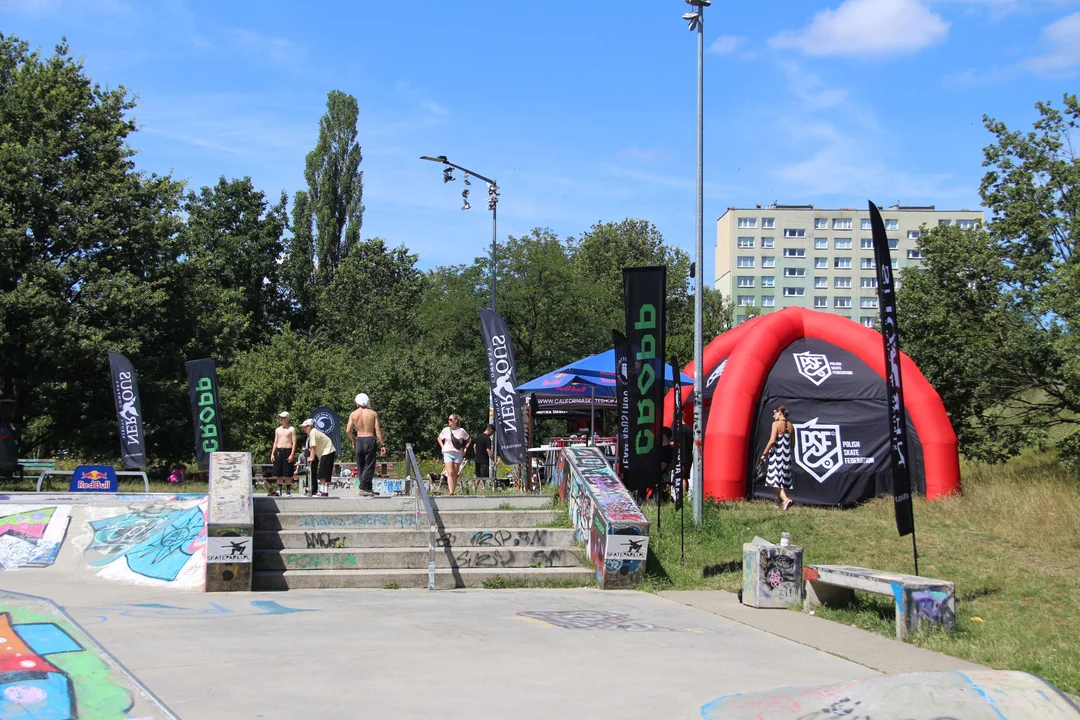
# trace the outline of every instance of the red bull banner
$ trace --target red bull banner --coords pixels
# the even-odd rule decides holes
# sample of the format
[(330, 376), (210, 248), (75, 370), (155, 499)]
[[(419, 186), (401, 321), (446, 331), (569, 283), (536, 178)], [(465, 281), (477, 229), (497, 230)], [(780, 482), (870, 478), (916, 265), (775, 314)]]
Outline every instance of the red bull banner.
[(90, 466), (78, 466), (73, 473), (70, 485), (69, 492), (103, 492), (114, 493), (118, 492), (118, 481), (115, 469), (111, 466), (94, 465)]

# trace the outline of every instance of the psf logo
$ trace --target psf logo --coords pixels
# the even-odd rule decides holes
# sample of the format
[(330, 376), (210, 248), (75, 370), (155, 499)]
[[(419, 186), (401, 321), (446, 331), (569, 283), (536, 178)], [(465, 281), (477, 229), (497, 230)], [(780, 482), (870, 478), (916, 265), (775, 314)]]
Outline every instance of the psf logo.
[(818, 425), (818, 418), (814, 418), (808, 422), (794, 425), (795, 431), (795, 462), (820, 483), (824, 482), (843, 465), (843, 452), (839, 425)]
[(813, 353), (808, 351), (801, 353), (792, 353), (795, 359), (798, 372), (816, 385), (819, 386), (832, 375), (832, 370), (827, 356), (823, 354)]

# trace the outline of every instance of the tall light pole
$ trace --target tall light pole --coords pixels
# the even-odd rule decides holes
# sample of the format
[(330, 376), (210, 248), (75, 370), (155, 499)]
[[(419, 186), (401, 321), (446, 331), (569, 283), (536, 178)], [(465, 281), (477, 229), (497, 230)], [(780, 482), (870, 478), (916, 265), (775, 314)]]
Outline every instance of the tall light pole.
[(703, 243), (704, 227), (703, 204), (703, 58), (704, 54), (703, 23), (704, 9), (711, 5), (711, 0), (684, 0), (694, 9), (682, 16), (688, 22), (690, 31), (696, 31), (698, 44), (697, 107), (697, 181), (695, 271), (694, 336), (694, 405), (693, 496), (693, 517), (695, 524), (702, 524), (704, 495), (703, 488), (703, 324)]
[[(492, 312), (496, 312), (496, 279), (497, 269), (496, 262), (497, 240), (497, 205), (499, 197), (499, 190), (497, 182), (449, 161), (444, 154), (436, 157), (423, 156), (419, 159), (440, 163), (444, 166), (443, 171), (443, 179), (444, 183), (453, 181), (452, 169), (456, 169), (465, 174), (464, 179), (466, 186), (470, 185), (469, 176), (474, 177), (486, 183), (488, 190), (488, 208), (492, 213), (492, 238), (490, 264), (491, 279), (490, 284), (490, 308)], [(498, 444), (497, 433), (492, 436), (492, 454), (495, 461), (489, 465), (489, 471), (494, 487), (494, 478), (497, 477), (496, 465), (498, 461)], [(469, 191), (467, 186), (462, 192), (463, 204), (462, 210), (472, 209), (468, 199)], [(492, 418), (494, 407), (493, 399), (489, 399), (489, 423)]]

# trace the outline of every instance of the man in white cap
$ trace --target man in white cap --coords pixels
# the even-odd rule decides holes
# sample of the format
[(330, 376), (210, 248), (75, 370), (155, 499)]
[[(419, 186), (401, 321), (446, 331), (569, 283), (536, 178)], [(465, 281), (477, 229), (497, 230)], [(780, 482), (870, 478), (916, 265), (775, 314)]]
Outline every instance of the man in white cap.
[(318, 490), (314, 495), (328, 498), (330, 484), (336, 459), (336, 451), (332, 439), (320, 430), (316, 428), (312, 419), (308, 417), (300, 426), (308, 433), (310, 442), (309, 457), (313, 479), (318, 479)]
[(355, 398), (356, 409), (350, 414), (346, 429), (346, 433), (354, 445), (357, 475), (359, 479), (359, 490), (361, 494), (372, 495), (375, 464), (376, 435), (381, 454), (385, 455), (386, 451), (378, 414), (370, 408), (370, 401), (367, 394), (359, 393)]
[(276, 481), (277, 488), (276, 492), (268, 486), (268, 494), (280, 496), (284, 484), (287, 494), (291, 494), (291, 486), (294, 470), (294, 459), (296, 451), (297, 439), (295, 429), (290, 426), (290, 415), (286, 410), (278, 414), (280, 426), (275, 430), (270, 460), (272, 465), (270, 479)]

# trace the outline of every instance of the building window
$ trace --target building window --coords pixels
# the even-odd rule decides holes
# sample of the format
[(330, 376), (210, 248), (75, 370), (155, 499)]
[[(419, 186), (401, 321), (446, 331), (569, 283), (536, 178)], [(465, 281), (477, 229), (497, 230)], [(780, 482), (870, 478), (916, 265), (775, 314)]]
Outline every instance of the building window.
[(827, 297), (820, 296), (816, 296), (814, 299), (814, 308), (828, 308)]
[(771, 288), (775, 286), (775, 276), (761, 276), (761, 288)]
[(754, 237), (738, 237), (737, 242), (737, 247), (741, 249), (750, 249), (754, 248)]
[(877, 278), (871, 277), (865, 277), (860, 279), (860, 287), (864, 289), (872, 289), (877, 288), (878, 283)]
[(737, 268), (753, 268), (754, 264), (755, 258), (751, 256), (737, 256)]
[(747, 228), (752, 229), (757, 227), (757, 218), (740, 217), (738, 220), (738, 228), (742, 229)]
[(834, 241), (834, 249), (841, 250), (848, 250), (852, 249), (852, 240), (849, 238), (836, 238)]
[(775, 267), (775, 256), (762, 256), (761, 261), (761, 268), (771, 268)]
[(761, 248), (765, 249), (769, 249), (774, 248), (775, 245), (773, 237), (762, 237), (761, 240)]
[(828, 283), (827, 278), (823, 277), (814, 277), (814, 285), (815, 289), (822, 289), (828, 287)]
[(814, 238), (814, 248), (817, 250), (823, 250), (828, 248), (828, 238)]
[(889, 250), (894, 250), (898, 249), (898, 245), (899, 241), (896, 239), (888, 239)]
[(894, 231), (898, 230), (898, 219), (885, 219), (885, 229), (888, 231)]
[(864, 250), (873, 250), (873, 242), (872, 238), (862, 238), (860, 242), (860, 248)]
[(766, 295), (761, 297), (761, 307), (775, 307), (775, 300), (774, 296), (770, 295)]
[(736, 326), (743, 324), (746, 321), (747, 317), (743, 315), (738, 315), (736, 319)]
[(834, 269), (850, 269), (852, 266), (852, 259), (849, 257), (838, 257), (834, 259)]
[(806, 254), (805, 249), (799, 248), (784, 248), (784, 258), (805, 258)]
[(737, 298), (737, 307), (751, 307), (755, 305), (755, 296), (749, 295), (738, 295)]
[(846, 289), (852, 287), (852, 281), (850, 277), (835, 277), (834, 280), (834, 287), (840, 289)]
[(872, 230), (872, 224), (870, 218), (861, 219), (860, 230)]
[(862, 258), (860, 264), (860, 269), (875, 269), (876, 265), (874, 258)]
[(965, 230), (969, 230), (974, 228), (977, 222), (973, 220), (958, 220), (956, 224), (960, 229)]
[(878, 298), (861, 298), (860, 305), (861, 309), (878, 309)]
[(920, 238), (922, 236), (922, 232), (918, 230), (909, 230), (907, 233), (907, 239), (912, 240)]
[(752, 276), (737, 276), (737, 287), (742, 288), (753, 288), (755, 285), (755, 278)]
[(938, 221), (938, 226), (950, 226), (952, 223), (952, 221), (947, 219), (942, 219)]
[(866, 327), (873, 328), (876, 326), (876, 321), (875, 317), (871, 316), (862, 316), (860, 319), (862, 325)]
[(852, 305), (852, 301), (851, 297), (834, 297), (834, 308), (850, 308)]
[(818, 257), (814, 259), (814, 269), (828, 269), (828, 257)]
[(834, 230), (852, 230), (852, 220), (849, 218), (834, 218), (833, 221), (832, 226)]
[(924, 259), (925, 255), (918, 250), (907, 250), (907, 259)]
[(828, 229), (828, 218), (816, 218), (814, 222), (814, 229)]
[(784, 268), (784, 277), (805, 277), (805, 268)]
[(805, 229), (791, 228), (786, 228), (784, 231), (784, 238), (805, 238), (806, 234)]
[(800, 297), (805, 295), (805, 289), (800, 287), (783, 287), (783, 295), (787, 297)]
[(775, 222), (774, 218), (762, 218), (762, 222), (761, 225), (762, 229), (773, 229), (775, 226)]

